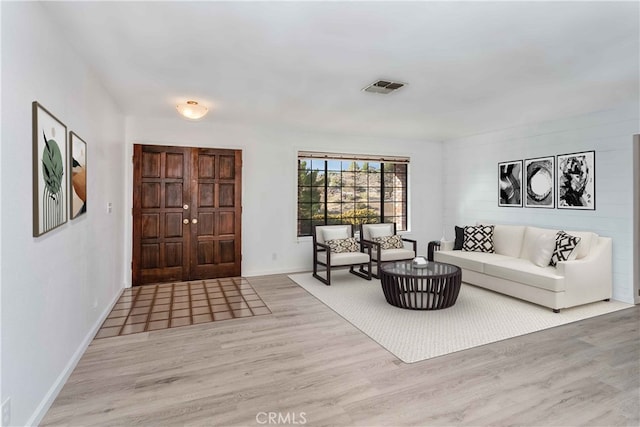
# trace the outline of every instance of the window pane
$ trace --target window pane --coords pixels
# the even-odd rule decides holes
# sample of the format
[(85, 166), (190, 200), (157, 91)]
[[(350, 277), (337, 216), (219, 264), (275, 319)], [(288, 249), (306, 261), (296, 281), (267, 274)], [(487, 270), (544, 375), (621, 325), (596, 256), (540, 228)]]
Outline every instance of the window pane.
[(298, 169), (301, 170), (310, 170), (311, 168), (311, 163), (312, 163), (311, 159), (299, 159), (298, 162)]
[(380, 200), (380, 187), (378, 186), (376, 187), (369, 187), (368, 190), (368, 200), (370, 203), (373, 202), (379, 202)]
[(352, 187), (355, 186), (355, 179), (356, 173), (347, 171), (343, 171), (342, 174), (342, 179), (341, 184), (343, 187), (346, 186)]
[(368, 185), (371, 187), (380, 187), (381, 183), (381, 173), (377, 172), (372, 172), (368, 173)]
[(327, 203), (327, 210), (328, 214), (340, 217), (340, 216), (342, 209), (342, 204), (340, 203)]
[(368, 200), (368, 196), (367, 187), (365, 186), (359, 186), (355, 188), (356, 197), (356, 201), (359, 202), (365, 202)]
[(312, 217), (312, 210), (311, 206), (313, 206), (309, 203), (299, 203), (298, 206), (298, 219), (311, 219)]
[(307, 236), (311, 235), (311, 229), (312, 231), (311, 225), (311, 221), (303, 220), (299, 220), (298, 223), (298, 236)]
[(396, 187), (399, 182), (396, 175), (393, 173), (389, 173), (385, 171), (384, 176), (384, 184), (386, 188)]
[(327, 180), (328, 187), (329, 186), (341, 186), (341, 172), (337, 171), (329, 171), (327, 175), (328, 182)]
[(395, 189), (393, 188), (385, 188), (384, 201), (386, 202), (390, 202), (394, 201), (395, 191)]
[(325, 201), (325, 194), (324, 187), (298, 187), (298, 203), (319, 203)]
[(328, 171), (340, 171), (341, 169), (341, 163), (340, 161), (332, 160), (328, 160), (327, 163), (327, 167)]
[(311, 205), (311, 219), (324, 221), (324, 212), (326, 207), (325, 203), (315, 203)]
[(342, 202), (353, 202), (355, 199), (355, 189), (352, 187), (343, 187), (342, 190), (342, 194), (341, 198)]

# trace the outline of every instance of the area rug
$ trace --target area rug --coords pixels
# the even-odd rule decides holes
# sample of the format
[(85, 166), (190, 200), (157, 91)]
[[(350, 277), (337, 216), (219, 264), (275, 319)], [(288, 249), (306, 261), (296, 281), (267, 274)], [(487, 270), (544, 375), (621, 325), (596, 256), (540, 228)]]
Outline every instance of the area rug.
[(632, 307), (632, 305), (616, 301), (599, 302), (562, 310), (558, 314), (549, 309), (477, 287), (463, 283), (457, 302), (453, 307), (434, 311), (420, 311), (403, 309), (392, 306), (386, 302), (379, 280), (366, 281), (342, 270), (332, 273), (332, 286), (326, 286), (308, 273), (289, 275), (291, 279), (326, 305), (404, 362), (411, 363), (573, 322)]

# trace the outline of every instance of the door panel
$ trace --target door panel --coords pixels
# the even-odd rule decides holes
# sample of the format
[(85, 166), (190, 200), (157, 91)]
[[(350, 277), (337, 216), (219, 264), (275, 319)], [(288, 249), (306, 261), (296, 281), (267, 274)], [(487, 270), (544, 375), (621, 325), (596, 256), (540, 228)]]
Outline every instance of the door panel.
[[(192, 185), (193, 203), (197, 211), (197, 224), (191, 224), (191, 238), (198, 243), (192, 246), (191, 265), (191, 279), (216, 277), (239, 276), (241, 263), (240, 250), (241, 234), (239, 229), (221, 228), (220, 217), (225, 215), (240, 219), (241, 212), (240, 199), (241, 179), (241, 151), (221, 150), (201, 148), (193, 151), (192, 165), (194, 165)], [(225, 224), (230, 220), (226, 219)]]
[(133, 212), (133, 281), (134, 285), (176, 280), (189, 280), (189, 232), (185, 233), (183, 201), (189, 198), (189, 169), (190, 153), (189, 149), (178, 147), (163, 147), (134, 145), (134, 189)]
[(213, 149), (134, 145), (134, 192), (133, 285), (167, 281), (201, 279), (241, 275), (241, 231), (240, 227), (241, 203), (241, 151)]

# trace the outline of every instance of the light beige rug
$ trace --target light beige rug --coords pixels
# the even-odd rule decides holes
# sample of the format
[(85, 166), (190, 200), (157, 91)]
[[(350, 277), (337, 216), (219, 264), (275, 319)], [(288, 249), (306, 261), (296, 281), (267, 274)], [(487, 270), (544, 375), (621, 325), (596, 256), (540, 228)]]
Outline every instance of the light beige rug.
[(294, 281), (326, 305), (404, 362), (410, 363), (534, 332), (631, 307), (632, 305), (616, 301), (594, 303), (563, 310), (558, 314), (549, 309), (464, 283), (456, 304), (448, 309), (432, 311), (419, 311), (403, 309), (389, 305), (385, 300), (379, 280), (367, 281), (352, 275), (343, 269), (332, 273), (332, 286), (327, 286), (312, 277), (311, 273), (296, 274), (288, 276)]

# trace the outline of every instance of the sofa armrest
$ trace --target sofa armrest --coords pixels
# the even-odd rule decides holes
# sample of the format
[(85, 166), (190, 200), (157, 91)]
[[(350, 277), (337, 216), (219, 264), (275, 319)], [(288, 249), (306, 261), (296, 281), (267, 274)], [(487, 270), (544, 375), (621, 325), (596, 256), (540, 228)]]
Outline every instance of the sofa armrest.
[[(361, 244), (368, 246), (369, 250), (369, 255), (371, 255), (371, 251), (375, 249), (376, 253), (380, 253), (381, 249), (381, 244), (377, 242), (371, 241), (372, 240), (361, 239)], [(361, 250), (363, 253), (364, 251), (364, 245)]]
[(449, 241), (441, 240), (440, 243), (440, 250), (443, 251), (449, 251), (453, 250), (455, 242), (453, 241)]
[(566, 261), (561, 261), (557, 263), (557, 273), (565, 277), (565, 289), (567, 306), (611, 298), (612, 290), (612, 238), (599, 237), (595, 246), (586, 257), (578, 260)]

